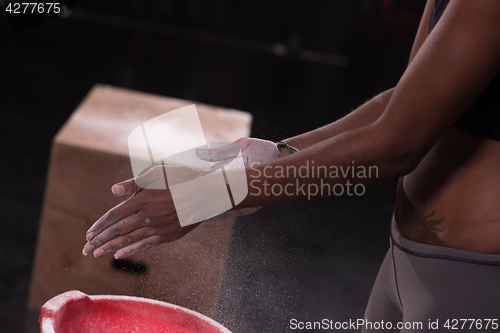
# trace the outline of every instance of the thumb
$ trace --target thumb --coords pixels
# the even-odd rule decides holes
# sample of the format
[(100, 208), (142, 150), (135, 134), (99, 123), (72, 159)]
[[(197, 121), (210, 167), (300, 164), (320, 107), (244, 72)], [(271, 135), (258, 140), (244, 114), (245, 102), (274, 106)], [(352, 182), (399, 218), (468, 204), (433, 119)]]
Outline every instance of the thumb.
[(151, 184), (156, 182), (159, 180), (165, 180), (164, 177), (163, 166), (155, 166), (149, 170), (145, 173), (135, 178), (132, 178), (122, 182), (114, 184), (111, 189), (114, 195), (120, 197), (133, 195), (139, 192), (144, 188)]
[(137, 185), (135, 179), (133, 178), (122, 182), (114, 184), (111, 188), (112, 193), (116, 196), (118, 197), (129, 196), (134, 194), (138, 192), (140, 189)]
[(240, 152), (240, 148), (237, 144), (233, 143), (228, 144), (217, 148), (197, 148), (196, 153), (197, 157), (202, 160), (212, 162), (218, 162), (229, 159), (237, 157)]

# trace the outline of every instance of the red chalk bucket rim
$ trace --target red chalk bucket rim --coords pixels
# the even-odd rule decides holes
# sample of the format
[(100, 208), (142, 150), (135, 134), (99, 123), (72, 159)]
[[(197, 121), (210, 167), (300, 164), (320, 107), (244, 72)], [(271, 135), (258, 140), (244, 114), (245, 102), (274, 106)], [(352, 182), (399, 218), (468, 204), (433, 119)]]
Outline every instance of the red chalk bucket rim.
[(194, 311), (183, 307), (160, 301), (139, 297), (115, 295), (88, 295), (76, 290), (66, 292), (55, 297), (46, 302), (42, 307), (39, 319), (40, 325), (40, 333), (65, 333), (60, 331), (61, 326), (70, 321), (91, 313), (97, 314), (101, 312), (116, 313), (122, 315), (134, 315), (143, 318), (176, 325), (194, 332), (205, 333), (232, 333), (227, 329), (212, 319)]

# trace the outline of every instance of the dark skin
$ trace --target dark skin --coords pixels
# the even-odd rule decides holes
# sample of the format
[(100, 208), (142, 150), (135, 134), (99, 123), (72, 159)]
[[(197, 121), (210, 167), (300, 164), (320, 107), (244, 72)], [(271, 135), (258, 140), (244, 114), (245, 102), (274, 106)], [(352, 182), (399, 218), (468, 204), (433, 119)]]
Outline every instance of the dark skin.
[[(427, 35), (427, 24), (434, 0), (427, 4), (411, 55), (408, 67), (396, 87), (381, 94), (340, 120), (314, 131), (284, 141), (298, 148), (300, 152), (246, 169), (248, 181), (257, 180), (256, 186), (264, 191), (264, 180), (271, 186), (285, 186), (297, 182), (295, 178), (266, 178), (262, 172), (289, 167), (298, 168), (306, 165), (306, 161), (315, 161), (315, 165), (347, 167), (355, 161), (357, 165), (378, 167), (378, 178), (314, 178), (298, 179), (299, 185), (342, 184), (349, 180), (367, 185), (399, 179), (395, 216), (399, 229), (404, 236), (414, 241), (486, 253), (500, 253), (499, 186), (500, 142), (478, 137), (453, 127), (454, 123), (489, 84), (500, 70), (500, 2), (496, 0), (469, 1), (465, 0), (452, 1), (431, 35)], [(121, 183), (121, 191), (115, 188), (116, 195), (134, 196), (112, 209), (89, 229), (85, 251), (98, 257), (106, 253), (118, 251), (115, 256), (122, 258), (150, 247), (180, 238), (197, 225), (180, 228), (169, 191), (139, 190), (133, 179)], [(262, 190), (262, 195), (249, 195), (236, 207), (241, 209), (309, 200), (305, 194), (265, 196)], [(149, 226), (143, 222), (147, 217)]]

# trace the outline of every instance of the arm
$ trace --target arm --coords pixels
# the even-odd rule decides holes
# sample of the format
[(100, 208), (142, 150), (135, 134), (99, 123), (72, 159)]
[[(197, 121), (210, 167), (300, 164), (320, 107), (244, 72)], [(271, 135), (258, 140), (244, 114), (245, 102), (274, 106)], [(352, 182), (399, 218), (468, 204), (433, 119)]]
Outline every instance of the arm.
[[(334, 122), (309, 132), (283, 140), (288, 144), (300, 150), (307, 148), (324, 140), (328, 139), (344, 132), (371, 124), (377, 120), (387, 105), (392, 95), (394, 88), (392, 88), (376, 96), (344, 117)], [(286, 153), (286, 150), (282, 150), (281, 154)]]
[[(330, 124), (312, 131), (293, 137), (283, 140), (288, 144), (301, 150), (311, 146), (341, 133), (366, 126), (376, 121), (380, 116), (387, 106), (394, 91), (394, 87), (374, 97), (344, 117)], [(428, 25), (434, 4), (434, 0), (428, 0), (416, 35), (410, 56), (409, 66), (428, 36)], [(286, 150), (282, 150), (282, 154), (286, 154)]]
[[(266, 181), (268, 191), (275, 184), (282, 188), (291, 183), (307, 187), (311, 184), (321, 187), (321, 180), (331, 185), (342, 184), (351, 181), (367, 185), (391, 180), (411, 172), (434, 144), (491, 82), (500, 69), (500, 2), (494, 0), (476, 1), (458, 0), (450, 3), (446, 11), (434, 31), (427, 39), (408, 67), (395, 89), (388, 104), (380, 117), (374, 122), (368, 125), (347, 131), (313, 145), (291, 156), (247, 169), (249, 184), (254, 181), (248, 196), (238, 207), (269, 205), (308, 200), (307, 193), (301, 192), (290, 195), (283, 192), (282, 195), (264, 195)], [(316, 178), (266, 177), (264, 170), (270, 176), (280, 169), (307, 167), (307, 161), (315, 161), (315, 165), (346, 167), (352, 166), (352, 160), (356, 166), (378, 166), (378, 178), (354, 178), (349, 174), (339, 178)], [(255, 193), (260, 191), (260, 195), (252, 195), (252, 189)], [(325, 195), (318, 194), (310, 197), (320, 197)]]

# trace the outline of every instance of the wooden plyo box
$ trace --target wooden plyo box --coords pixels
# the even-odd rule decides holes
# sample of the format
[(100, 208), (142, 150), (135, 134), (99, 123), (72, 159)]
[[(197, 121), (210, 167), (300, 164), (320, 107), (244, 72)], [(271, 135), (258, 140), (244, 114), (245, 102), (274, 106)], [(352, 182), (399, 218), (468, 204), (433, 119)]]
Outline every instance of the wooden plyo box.
[[(146, 121), (164, 113), (193, 103), (187, 101), (157, 96), (108, 86), (96, 85), (66, 123), (53, 140), (47, 184), (28, 301), (28, 330), (37, 329), (33, 323), (37, 317), (41, 306), (49, 299), (63, 292), (76, 289), (88, 294), (114, 294), (146, 297), (166, 301), (189, 308), (211, 317), (215, 316), (234, 220), (203, 224), (180, 240), (153, 248), (129, 258), (131, 262), (115, 261), (111, 253), (96, 260), (92, 255), (82, 256), (86, 230), (109, 209), (123, 200), (113, 196), (109, 188), (115, 183), (133, 177), (127, 144), (128, 136), (132, 130)], [(252, 118), (249, 113), (196, 104), (206, 140), (216, 142), (231, 142), (241, 137), (249, 136)]]

